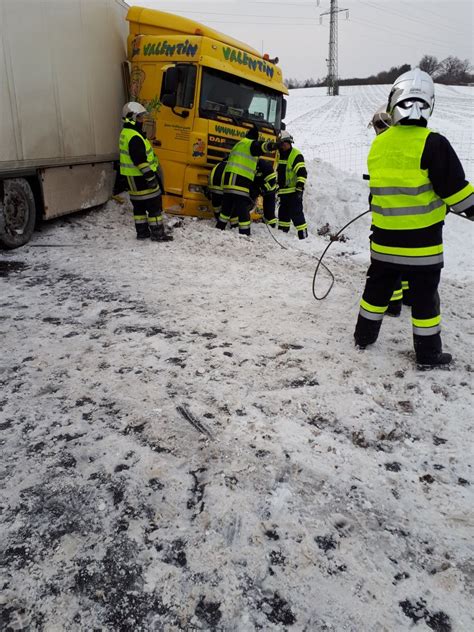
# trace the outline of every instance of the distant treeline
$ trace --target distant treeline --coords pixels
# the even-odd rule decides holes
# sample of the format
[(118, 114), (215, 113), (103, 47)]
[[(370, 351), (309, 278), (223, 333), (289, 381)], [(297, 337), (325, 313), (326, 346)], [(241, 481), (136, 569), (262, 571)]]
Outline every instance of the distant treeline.
[[(450, 56), (440, 61), (435, 57), (430, 55), (424, 55), (417, 66), (431, 75), (434, 80), (438, 83), (453, 85), (464, 85), (474, 83), (474, 74), (472, 74), (473, 67), (468, 59), (462, 60), (454, 56)], [(394, 66), (386, 71), (382, 71), (377, 74), (366, 77), (357, 77), (338, 80), (339, 85), (362, 85), (389, 84), (393, 83), (398, 76), (411, 69), (411, 64), (404, 64), (400, 66)], [(327, 77), (324, 78), (299, 80), (289, 78), (285, 82), (288, 88), (293, 88), (322, 87), (327, 86)]]

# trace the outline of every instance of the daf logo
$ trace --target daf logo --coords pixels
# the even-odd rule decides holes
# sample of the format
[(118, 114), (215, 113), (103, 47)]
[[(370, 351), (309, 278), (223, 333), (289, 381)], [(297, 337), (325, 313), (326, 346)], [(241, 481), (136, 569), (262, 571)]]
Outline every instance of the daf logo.
[(225, 144), (225, 143), (227, 139), (221, 137), (217, 137), (212, 135), (209, 135), (208, 138), (208, 142), (211, 143), (211, 142), (217, 144)]

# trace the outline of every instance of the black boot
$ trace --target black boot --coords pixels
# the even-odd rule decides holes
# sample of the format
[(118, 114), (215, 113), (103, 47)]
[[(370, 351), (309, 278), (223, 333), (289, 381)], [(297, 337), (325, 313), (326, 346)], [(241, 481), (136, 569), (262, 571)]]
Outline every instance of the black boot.
[(432, 336), (424, 336), (414, 335), (414, 345), (417, 363), (420, 368), (446, 367), (448, 365), (452, 362), (452, 354), (442, 352), (442, 345), (440, 333), (439, 333)]
[(453, 359), (451, 353), (439, 352), (436, 354), (424, 356), (422, 355), (418, 355), (416, 356), (418, 366), (422, 369), (425, 368), (445, 367), (452, 363)]
[(150, 231), (148, 225), (149, 224), (144, 223), (142, 224), (135, 224), (136, 230), (137, 235), (136, 236), (138, 240), (142, 240), (146, 239), (150, 237)]
[(302, 229), (298, 230), (298, 238), (301, 240), (305, 239), (308, 237), (308, 233), (307, 229)]
[(396, 301), (390, 301), (390, 302), (385, 313), (387, 315), (392, 317), (396, 317), (400, 316), (402, 307), (402, 303), (401, 299)]
[(150, 236), (152, 241), (166, 242), (173, 241), (173, 235), (165, 233), (164, 227), (162, 223), (154, 224), (150, 225)]
[(382, 322), (382, 320), (373, 321), (365, 318), (359, 314), (354, 334), (355, 344), (359, 349), (364, 349), (369, 345), (375, 343), (378, 337)]

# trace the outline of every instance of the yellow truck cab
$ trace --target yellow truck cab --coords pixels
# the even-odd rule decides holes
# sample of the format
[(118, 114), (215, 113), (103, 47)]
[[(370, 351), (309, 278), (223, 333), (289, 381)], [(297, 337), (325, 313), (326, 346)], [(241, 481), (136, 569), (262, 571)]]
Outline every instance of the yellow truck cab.
[(127, 16), (130, 32), (128, 39), (128, 59), (130, 63), (130, 99), (142, 103), (149, 113), (144, 128), (164, 171), (164, 208), (167, 213), (205, 217), (213, 217), (212, 209), (204, 194), (210, 171), (215, 164), (224, 158), (235, 143), (242, 138), (254, 123), (258, 128), (261, 138), (275, 138), (281, 128), (281, 122), (285, 115), (286, 105), (283, 95), (288, 94), (277, 59), (272, 60), (246, 45), (189, 19), (163, 12), (134, 6), (129, 9)]

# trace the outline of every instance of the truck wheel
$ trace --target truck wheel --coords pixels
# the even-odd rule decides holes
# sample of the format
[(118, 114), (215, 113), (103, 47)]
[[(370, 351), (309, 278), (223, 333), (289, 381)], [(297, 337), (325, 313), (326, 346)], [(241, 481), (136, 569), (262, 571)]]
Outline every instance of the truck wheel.
[(21, 246), (27, 243), (30, 239), (34, 231), (36, 216), (36, 207), (33, 193), (29, 184), (25, 178), (16, 178), (4, 180), (4, 193), (3, 202), (0, 198), (0, 246), (10, 250)]

